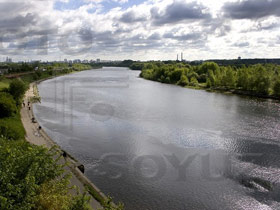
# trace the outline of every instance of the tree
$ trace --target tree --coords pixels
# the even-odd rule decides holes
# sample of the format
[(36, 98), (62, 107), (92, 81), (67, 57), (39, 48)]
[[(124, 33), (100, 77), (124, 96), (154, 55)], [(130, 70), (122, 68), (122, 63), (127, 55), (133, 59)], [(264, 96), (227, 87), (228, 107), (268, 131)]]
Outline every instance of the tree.
[(1, 179), (0, 184), (0, 209), (11, 210), (30, 210), (34, 209), (41, 210), (61, 209), (62, 210), (86, 210), (90, 209), (87, 198), (77, 193), (77, 195), (71, 195), (69, 191), (73, 188), (69, 184), (70, 177), (63, 169), (63, 165), (59, 165), (59, 153), (55, 149), (47, 150), (46, 148), (32, 145), (23, 140), (9, 141), (0, 137), (0, 175)]
[(9, 117), (10, 117), (17, 112), (16, 103), (12, 96), (8, 93), (2, 92), (0, 94), (0, 118)]
[(233, 88), (235, 87), (235, 81), (236, 81), (234, 72), (233, 71), (231, 68), (227, 68), (224, 75), (224, 83), (226, 87)]
[(170, 77), (172, 83), (174, 83), (178, 82), (181, 78), (182, 74), (184, 73), (182, 69), (175, 69), (175, 70), (171, 72)]
[(211, 69), (208, 73), (207, 83), (207, 87), (215, 87), (216, 83), (216, 79), (213, 71)]
[(201, 74), (206, 73), (211, 70), (214, 71), (218, 69), (219, 69), (219, 68), (218, 64), (217, 64), (213, 62), (206, 62), (202, 64), (198, 70), (198, 74)]
[(13, 97), (15, 100), (18, 106), (20, 103), (20, 101), (24, 94), (26, 90), (26, 86), (24, 82), (22, 80), (18, 79), (15, 79), (10, 83), (9, 92)]
[(278, 78), (275, 83), (273, 87), (273, 94), (276, 96), (280, 96), (280, 78)]
[(198, 83), (197, 79), (195, 78), (197, 77), (192, 77), (190, 81), (190, 85), (192, 86), (196, 86)]
[(262, 94), (267, 95), (269, 94), (270, 82), (270, 78), (268, 73), (263, 66), (258, 66), (258, 68), (256, 70), (256, 78), (254, 82), (254, 90), (258, 93)]
[(180, 80), (179, 80), (177, 84), (184, 87), (185, 85), (186, 87), (189, 83), (188, 77), (186, 75), (182, 75)]
[(237, 75), (237, 87), (242, 88), (244, 90), (249, 90), (250, 84), (248, 83), (250, 83), (249, 79), (250, 81), (249, 73), (248, 69), (244, 69), (246, 68), (238, 70)]

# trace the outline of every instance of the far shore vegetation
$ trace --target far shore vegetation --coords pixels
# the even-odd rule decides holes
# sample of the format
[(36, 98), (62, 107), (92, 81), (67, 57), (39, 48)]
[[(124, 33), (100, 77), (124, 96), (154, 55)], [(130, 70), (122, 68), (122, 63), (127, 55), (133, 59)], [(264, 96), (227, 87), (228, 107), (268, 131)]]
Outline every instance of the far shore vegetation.
[[(64, 166), (58, 163), (60, 154), (57, 148), (48, 149), (40, 146), (32, 145), (25, 140), (25, 130), (21, 121), (20, 111), (24, 94), (30, 83), (36, 81), (70, 73), (94, 68), (93, 66), (80, 64), (70, 66), (67, 64), (55, 63), (50, 66), (41, 66), (36, 63), (37, 71), (34, 70), (34, 65), (22, 63), (23, 64), (11, 64), (7, 73), (0, 76), (0, 169), (0, 209), (11, 210), (51, 210), (55, 209), (66, 210), (91, 210), (89, 203), (90, 197), (84, 193), (79, 192), (74, 185), (74, 191), (76, 188), (76, 194), (69, 193), (73, 191), (73, 187), (70, 182), (71, 175), (66, 172), (63, 168)], [(98, 198), (104, 210), (119, 210), (123, 209), (123, 204), (114, 205), (110, 197), (108, 201)], [(95, 195), (94, 189), (89, 189), (88, 194)]]
[(199, 89), (205, 89), (215, 91), (226, 91), (239, 94), (268, 98), (280, 99), (280, 66), (275, 64), (236, 65), (238, 66), (233, 65), (221, 66), (213, 62), (206, 62), (199, 65), (192, 65), (182, 62), (172, 62), (168, 63), (160, 62), (143, 62), (141, 63), (134, 63), (129, 67), (132, 69), (137, 69), (142, 70), (140, 76), (143, 78), (163, 83), (178, 85), (184, 87), (189, 87)]

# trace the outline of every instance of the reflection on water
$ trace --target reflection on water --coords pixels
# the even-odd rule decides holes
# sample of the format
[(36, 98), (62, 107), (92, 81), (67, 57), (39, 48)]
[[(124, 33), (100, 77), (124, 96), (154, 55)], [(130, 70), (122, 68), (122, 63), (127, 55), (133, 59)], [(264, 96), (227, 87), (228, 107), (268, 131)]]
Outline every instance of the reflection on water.
[(236, 96), (189, 89), (148, 81), (138, 78), (139, 72), (121, 68), (105, 68), (101, 70), (87, 71), (46, 81), (38, 86), (43, 103), (33, 106), (37, 118), (49, 135), (60, 145), (83, 163), (86, 167), (86, 175), (104, 192), (125, 203), (126, 209), (262, 209), (279, 209), (280, 177), (279, 150), (280, 140), (280, 127), (279, 123), (280, 109), (280, 104), (275, 101)]

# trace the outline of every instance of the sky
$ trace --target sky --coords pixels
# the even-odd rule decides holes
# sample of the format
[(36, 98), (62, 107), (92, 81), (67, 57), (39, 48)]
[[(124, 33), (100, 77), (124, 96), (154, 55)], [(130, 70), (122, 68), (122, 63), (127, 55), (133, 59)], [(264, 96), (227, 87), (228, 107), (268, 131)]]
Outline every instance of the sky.
[(274, 0), (0, 0), (0, 62), (9, 57), (16, 61), (39, 60), (87, 59), (118, 60), (130, 59), (137, 60), (175, 60), (180, 53), (184, 52), (184, 59), (189, 60), (224, 59), (235, 59), (240, 56), (244, 58), (280, 58), (280, 0)]

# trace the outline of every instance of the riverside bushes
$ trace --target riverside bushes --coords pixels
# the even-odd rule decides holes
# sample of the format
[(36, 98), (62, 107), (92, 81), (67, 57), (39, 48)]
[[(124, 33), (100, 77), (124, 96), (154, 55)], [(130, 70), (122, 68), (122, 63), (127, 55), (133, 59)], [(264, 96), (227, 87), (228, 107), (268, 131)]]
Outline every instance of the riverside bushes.
[(0, 92), (0, 118), (9, 117), (13, 116), (17, 111), (16, 103), (12, 96), (8, 93), (4, 92)]
[[(19, 107), (16, 106), (16, 102), (13, 97), (12, 95), (11, 95), (7, 92), (0, 92), (0, 136), (4, 137), (7, 139), (12, 139), (16, 140), (22, 138), (24, 138), (25, 134), (25, 131), (21, 122), (19, 110)], [(17, 99), (20, 100), (20, 98)]]
[(0, 209), (11, 210), (24, 210), (39, 209), (46, 210), (57, 209), (66, 210), (75, 209), (86, 210), (91, 208), (87, 205), (88, 197), (80, 195), (76, 196), (72, 196), (69, 192), (69, 176), (64, 174), (63, 165), (58, 164), (58, 160), (53, 157), (58, 155), (55, 149), (49, 150), (42, 147), (31, 145), (24, 140), (10, 141), (0, 137)]
[(9, 88), (9, 92), (13, 97), (17, 104), (18, 105), (22, 104), (21, 103), (21, 100), (27, 88), (26, 84), (20, 79), (15, 79), (11, 81)]
[(140, 76), (147, 79), (164, 83), (176, 84), (183, 86), (205, 87), (206, 88), (226, 90), (235, 90), (247, 92), (249, 94), (265, 96), (273, 96), (280, 97), (280, 66), (271, 64), (260, 65), (262, 64), (247, 66), (220, 66), (213, 62), (206, 62), (200, 65), (192, 66), (185, 63), (169, 63), (167, 64), (159, 62), (142, 63), (142, 71)]
[[(35, 209), (40, 210), (90, 210), (89, 201), (89, 196), (79, 194), (78, 191), (75, 195), (70, 194), (70, 189), (73, 193), (73, 187), (70, 186), (70, 177), (63, 169), (64, 166), (58, 163), (58, 159), (59, 155), (55, 149), (49, 150), (48, 149), (30, 144), (24, 140), (25, 136), (25, 132), (20, 117), (21, 102), (26, 86), (22, 81), (16, 79), (11, 82), (10, 87), (3, 92), (0, 92), (0, 209), (11, 210), (31, 210)], [(17, 100), (18, 106), (15, 105)]]
[(0, 119), (0, 136), (4, 137), (7, 139), (17, 140), (20, 139), (24, 139), (25, 135), (25, 131), (23, 126), (21, 122), (20, 116), (21, 115), (17, 114), (15, 116), (7, 118), (4, 118)]

